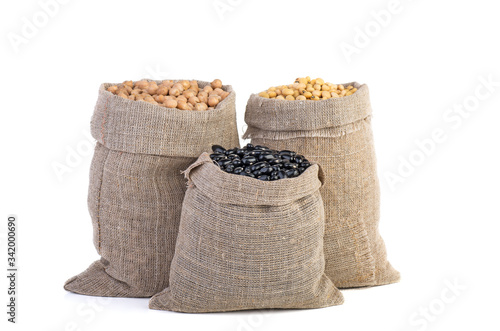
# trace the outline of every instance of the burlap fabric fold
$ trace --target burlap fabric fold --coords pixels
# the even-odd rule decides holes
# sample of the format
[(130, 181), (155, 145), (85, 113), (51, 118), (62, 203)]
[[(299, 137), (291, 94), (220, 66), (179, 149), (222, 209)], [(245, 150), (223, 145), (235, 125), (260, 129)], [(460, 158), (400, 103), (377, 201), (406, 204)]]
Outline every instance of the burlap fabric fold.
[[(127, 100), (112, 94), (106, 90), (111, 84), (102, 84), (91, 123), (91, 132), (97, 143), (91, 166), (88, 204), (93, 226), (94, 244), (101, 258), (80, 274), (68, 280), (64, 286), (66, 290), (82, 294), (100, 296), (149, 297), (168, 286), (169, 270), (174, 251), (180, 217), (182, 202), (186, 188), (185, 180), (181, 173), (204, 151), (210, 150), (212, 145), (239, 146), (235, 108), (235, 94), (230, 85), (222, 87), (231, 94), (212, 111), (187, 111), (165, 108), (144, 102)], [(198, 81), (201, 88), (210, 83)]]
[(297, 151), (306, 156), (309, 160), (319, 163), (325, 172), (325, 185), (320, 189), (325, 205), (325, 244), (326, 273), (338, 288), (380, 285), (397, 282), (401, 275), (387, 262), (385, 245), (378, 231), (380, 199), (379, 183), (376, 171), (376, 160), (372, 132), (370, 123), (372, 112), (367, 86), (354, 82), (345, 85), (352, 85), (358, 89), (354, 94), (346, 97), (317, 101), (293, 101), (266, 99), (253, 94), (248, 101), (244, 120), (249, 126), (243, 138), (251, 138), (252, 143), (279, 150), (286, 149)]
[(319, 189), (322, 185), (319, 165), (313, 165), (298, 177), (268, 182), (224, 172), (212, 162), (208, 154), (204, 154), (184, 172), (190, 183), (183, 204), (180, 227), (173, 261), (171, 267), (169, 287), (150, 300), (150, 308), (194, 313), (273, 308), (320, 308), (343, 303), (343, 296), (324, 273), (323, 235), (324, 231), (324, 209)]

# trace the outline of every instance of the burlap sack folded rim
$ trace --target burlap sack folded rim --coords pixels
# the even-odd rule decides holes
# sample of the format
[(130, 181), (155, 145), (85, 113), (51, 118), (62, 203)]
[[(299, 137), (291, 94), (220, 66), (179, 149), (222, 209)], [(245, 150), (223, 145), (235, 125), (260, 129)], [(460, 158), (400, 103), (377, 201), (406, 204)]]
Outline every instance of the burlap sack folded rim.
[[(245, 176), (228, 173), (220, 169), (210, 158), (209, 153), (203, 152), (195, 163), (194, 163), (183, 172), (188, 181), (188, 185), (194, 185), (204, 194), (210, 198), (217, 201), (223, 199), (227, 203), (245, 205), (272, 205), (274, 206), (285, 205), (304, 197), (314, 193), (323, 185), (324, 179), (324, 175), (320, 166), (313, 162), (300, 176), (292, 178), (287, 178), (274, 181), (263, 181)], [(201, 165), (207, 164), (207, 168), (203, 171), (209, 172), (210, 176), (200, 176), (197, 171)], [(220, 187), (220, 183), (226, 182), (231, 180), (232, 186)], [(246, 192), (244, 198), (239, 192)], [(228, 192), (233, 192), (236, 194), (228, 194)], [(280, 194), (285, 191), (287, 194)]]
[[(99, 142), (109, 149), (131, 153), (170, 156), (198, 157), (201, 151), (195, 143), (197, 137), (205, 137), (208, 126), (216, 127), (218, 122), (225, 120), (225, 117), (235, 116), (235, 93), (231, 85), (223, 85), (222, 89), (229, 92), (228, 96), (217, 105), (214, 110), (200, 111), (182, 110), (175, 108), (168, 108), (142, 101), (136, 101), (125, 99), (106, 90), (116, 83), (104, 83), (100, 85), (98, 96), (98, 103), (93, 114), (91, 124), (91, 135)], [(187, 143), (182, 153), (176, 153), (169, 143), (171, 141), (184, 141), (193, 143)], [(205, 81), (196, 80), (200, 88), (211, 84)], [(147, 81), (161, 83), (161, 80), (153, 80), (147, 79)], [(103, 107), (99, 107), (99, 101), (105, 102)], [(178, 79), (173, 82), (182, 81)]]
[[(261, 97), (257, 94), (252, 94), (247, 103), (247, 111), (245, 113), (245, 121), (248, 126), (248, 131), (244, 134), (243, 139), (247, 139), (253, 128), (268, 131), (276, 131), (280, 132), (293, 131), (309, 131), (340, 127), (348, 124), (357, 122), (370, 116), (372, 113), (369, 95), (369, 90), (367, 84), (360, 84), (356, 82), (351, 82), (343, 85), (351, 85), (358, 89), (356, 92), (349, 96), (316, 101), (306, 100), (281, 100), (265, 98)], [(304, 110), (307, 106), (307, 118), (304, 114)], [(346, 110), (338, 113), (339, 108)], [(299, 105), (304, 105), (304, 107), (296, 107)], [(248, 109), (253, 109), (250, 113)]]

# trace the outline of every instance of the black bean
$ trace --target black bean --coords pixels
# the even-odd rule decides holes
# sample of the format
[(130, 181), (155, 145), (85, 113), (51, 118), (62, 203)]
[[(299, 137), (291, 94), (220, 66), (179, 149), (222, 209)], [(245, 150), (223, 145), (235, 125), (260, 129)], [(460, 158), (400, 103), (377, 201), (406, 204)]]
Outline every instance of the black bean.
[(282, 162), (283, 161), (279, 158), (274, 157), (273, 159), (268, 161), (271, 165), (281, 164)]
[(213, 145), (212, 148), (213, 152), (218, 153), (225, 153), (226, 151), (226, 149), (219, 145)]
[(288, 178), (288, 177), (284, 171), (280, 171), (277, 173), (277, 177), (280, 179)]
[(235, 169), (234, 167), (233, 173), (235, 174), (239, 174), (243, 172), (244, 172), (244, 168), (242, 167), (236, 167)]
[(246, 165), (250, 165), (256, 162), (258, 160), (253, 156), (246, 156), (241, 159), (242, 163)]
[(300, 165), (300, 167), (302, 167), (306, 168), (310, 166), (311, 165), (309, 161), (305, 160), (307, 161), (303, 161)]
[(260, 169), (261, 173), (268, 174), (272, 172), (273, 171), (272, 167), (268, 166), (264, 166), (266, 167), (263, 167)]
[(238, 148), (232, 148), (234, 149), (230, 149), (226, 151), (226, 153), (227, 155), (232, 154), (237, 154)]
[(259, 156), (259, 161), (270, 161), (275, 159), (275, 157), (271, 154), (262, 154), (260, 155)]
[(225, 149), (219, 145), (212, 145), (213, 152), (209, 157), (224, 171), (230, 173), (244, 175), (253, 178), (257, 178), (263, 180), (274, 180), (297, 177), (309, 167), (310, 163), (304, 156), (289, 150), (277, 151), (261, 145), (254, 146), (248, 143), (245, 147), (239, 148)]
[(257, 177), (257, 179), (265, 181), (269, 181), (270, 179), (271, 178), (267, 175), (261, 175)]
[(284, 155), (291, 156), (295, 156), (296, 154), (295, 152), (288, 150), (283, 150), (278, 153), (283, 156)]
[(225, 159), (217, 161), (218, 165), (222, 167), (224, 167), (231, 163), (231, 160)]
[(292, 177), (296, 177), (300, 175), (299, 171), (296, 169), (289, 169), (285, 171), (285, 173), (289, 178)]

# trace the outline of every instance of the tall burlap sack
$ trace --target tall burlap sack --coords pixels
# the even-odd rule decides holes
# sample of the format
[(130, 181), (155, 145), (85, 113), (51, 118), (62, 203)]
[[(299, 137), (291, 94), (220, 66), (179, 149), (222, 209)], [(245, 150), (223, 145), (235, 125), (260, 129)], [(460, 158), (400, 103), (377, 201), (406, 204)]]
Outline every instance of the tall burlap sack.
[(208, 154), (204, 154), (184, 172), (190, 183), (183, 203), (180, 228), (174, 258), (172, 262), (169, 287), (149, 300), (151, 309), (196, 313), (272, 308), (320, 308), (344, 303), (342, 295), (324, 273), (323, 235), (324, 231), (324, 209), (319, 189), (321, 185), (319, 165), (313, 165), (298, 177), (267, 182), (248, 177), (226, 173), (213, 163)]
[[(104, 84), (100, 87), (98, 100), (91, 123), (91, 132), (97, 143), (91, 167), (88, 203), (94, 231), (94, 244), (101, 258), (82, 273), (68, 280), (64, 286), (66, 290), (82, 294), (100, 296), (149, 297), (167, 287), (170, 265), (174, 251), (186, 183), (181, 171), (187, 168), (203, 151), (210, 150), (212, 144), (239, 146), (235, 108), (235, 94), (230, 85), (222, 87), (231, 94), (212, 111), (187, 111), (165, 108), (145, 102), (131, 101), (114, 95), (105, 89), (113, 84)], [(203, 87), (209, 83), (199, 81), (199, 86)]]
[(293, 101), (266, 99), (255, 94), (251, 96), (247, 104), (245, 120), (248, 125), (244, 138), (251, 138), (252, 143), (266, 146), (277, 150), (287, 149), (301, 152), (308, 159), (321, 165), (325, 173), (325, 185), (320, 189), (325, 205), (325, 245), (326, 273), (337, 287), (342, 288), (380, 285), (397, 282), (401, 275), (387, 262), (385, 245), (378, 231), (380, 198), (379, 182), (376, 171), (376, 162), (372, 132), (370, 123), (372, 111), (369, 98), (368, 86), (353, 82), (345, 85), (352, 85), (359, 90), (350, 96), (319, 101)]

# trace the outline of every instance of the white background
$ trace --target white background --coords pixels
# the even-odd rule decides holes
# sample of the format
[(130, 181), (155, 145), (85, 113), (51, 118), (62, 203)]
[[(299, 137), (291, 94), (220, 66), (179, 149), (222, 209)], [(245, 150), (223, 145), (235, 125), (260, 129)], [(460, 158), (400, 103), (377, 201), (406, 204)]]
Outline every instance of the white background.
[[(0, 214), (4, 224), (10, 212), (19, 216), (19, 323), (13, 326), (6, 322), (6, 279), (0, 282), (1, 330), (49, 330), (149, 330), (315, 330), (498, 330), (499, 288), (499, 186), (500, 58), (498, 4), (490, 0), (462, 1), (400, 0), (395, 11), (390, 0), (326, 1), (201, 0), (197, 1), (65, 1), (45, 22), (42, 6), (37, 0), (5, 2), (0, 13), (1, 30), (1, 161)], [(66, 293), (62, 286), (66, 279), (82, 271), (98, 257), (92, 244), (92, 230), (87, 208), (88, 175), (92, 152), (87, 151), (89, 125), (100, 83), (145, 78), (193, 78), (207, 80), (218, 78), (236, 89), (239, 131), (243, 133), (245, 104), (250, 94), (274, 85), (291, 83), (296, 77), (310, 75), (335, 83), (354, 81), (369, 84), (374, 115), (373, 123), (382, 193), (382, 214), (380, 230), (388, 248), (389, 259), (402, 275), (401, 283), (382, 287), (344, 291), (345, 305), (323, 309), (298, 311), (246, 312), (195, 315), (147, 310), (148, 299), (98, 299)], [(428, 146), (424, 157), (416, 142), (430, 139), (436, 129), (446, 137)], [(6, 261), (6, 226), (1, 224), (1, 260)], [(392, 9), (393, 13), (380, 25), (371, 13)], [(58, 177), (52, 166), (63, 163), (72, 170)], [(490, 92), (481, 84), (481, 77), (497, 82)], [(22, 27), (35, 21), (40, 27), (29, 35)], [(340, 47), (349, 44), (358, 49), (347, 57)], [(462, 116), (452, 112), (455, 105), (467, 107)], [(388, 182), (386, 174), (401, 176), (396, 184)], [(362, 41), (358, 31), (368, 29), (370, 35)], [(213, 4), (231, 6), (221, 14)], [(448, 286), (456, 281), (460, 286), (453, 292)], [(25, 38), (15, 47), (11, 38)], [(67, 163), (72, 150), (79, 154)], [(413, 170), (401, 167), (407, 160)]]

